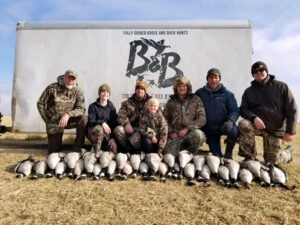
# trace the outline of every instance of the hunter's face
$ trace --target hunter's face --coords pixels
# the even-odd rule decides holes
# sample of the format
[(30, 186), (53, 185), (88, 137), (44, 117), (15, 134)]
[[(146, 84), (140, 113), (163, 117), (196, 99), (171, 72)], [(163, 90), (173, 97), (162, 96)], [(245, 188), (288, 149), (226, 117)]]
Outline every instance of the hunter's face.
[(260, 83), (264, 80), (265, 80), (268, 75), (265, 69), (263, 68), (259, 68), (261, 69), (256, 70), (253, 75), (255, 80)]
[(210, 74), (207, 79), (208, 86), (212, 89), (215, 89), (219, 86), (220, 82), (220, 76), (215, 74)]
[(108, 100), (110, 95), (111, 94), (107, 91), (101, 91), (99, 94), (99, 98), (102, 100)]
[(177, 85), (177, 92), (179, 96), (186, 96), (187, 94), (187, 92), (188, 88), (186, 84), (181, 83)]
[(71, 89), (74, 87), (75, 87), (76, 83), (76, 78), (73, 76), (64, 76), (64, 83), (66, 88)]
[(145, 90), (141, 87), (137, 87), (135, 91), (135, 94), (138, 99), (143, 99), (146, 94)]

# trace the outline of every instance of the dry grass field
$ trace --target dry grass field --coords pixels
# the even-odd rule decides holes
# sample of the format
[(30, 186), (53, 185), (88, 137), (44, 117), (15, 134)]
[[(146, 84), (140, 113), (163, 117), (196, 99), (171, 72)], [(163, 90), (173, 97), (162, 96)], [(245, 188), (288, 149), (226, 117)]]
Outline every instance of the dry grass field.
[[(26, 178), (20, 179), (15, 178), (13, 171), (15, 164), (33, 152), (37, 159), (43, 159), (46, 155), (46, 150), (30, 149), (0, 149), (0, 224), (108, 224), (175, 224), (261, 224), (265, 225), (284, 224), (300, 224), (300, 174), (300, 141), (297, 137), (294, 141), (294, 161), (284, 166), (289, 176), (288, 183), (298, 185), (294, 191), (288, 191), (281, 188), (261, 188), (258, 183), (253, 183), (251, 189), (242, 188), (238, 189), (230, 189), (222, 187), (215, 180), (210, 187), (203, 187), (202, 183), (190, 187), (185, 185), (185, 181), (169, 180), (165, 183), (155, 182), (146, 182), (139, 179), (130, 179), (126, 181), (118, 181), (110, 182), (106, 180), (94, 181), (90, 180), (76, 181), (67, 178), (60, 180), (54, 178), (48, 179), (31, 180)], [(2, 134), (1, 138), (9, 138), (15, 134)], [(300, 125), (298, 125), (298, 137), (300, 132)], [(258, 138), (260, 149), (262, 141)], [(235, 155), (235, 160), (242, 160)]]

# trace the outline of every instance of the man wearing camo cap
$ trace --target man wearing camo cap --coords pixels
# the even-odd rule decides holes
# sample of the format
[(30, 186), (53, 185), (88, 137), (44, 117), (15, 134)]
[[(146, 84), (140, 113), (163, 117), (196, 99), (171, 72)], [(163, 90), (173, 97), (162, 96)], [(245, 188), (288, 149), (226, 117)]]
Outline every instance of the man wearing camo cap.
[(73, 70), (68, 70), (62, 75), (58, 76), (56, 83), (52, 83), (44, 90), (37, 103), (37, 107), (42, 118), (46, 124), (46, 128), (48, 140), (48, 153), (57, 152), (62, 151), (62, 140), (64, 129), (69, 129), (76, 128), (76, 136), (73, 148), (74, 151), (79, 151), (84, 144), (85, 136), (85, 129), (87, 121), (85, 114), (84, 96), (82, 91), (77, 85), (77, 75)]
[(152, 97), (147, 94), (148, 85), (145, 81), (141, 80), (136, 83), (135, 88), (135, 93), (129, 98), (122, 103), (118, 113), (118, 117), (117, 121), (119, 125), (114, 129), (114, 135), (117, 141), (118, 147), (118, 152), (138, 154), (141, 150), (141, 139), (139, 129), (139, 124), (140, 116), (146, 109), (146, 102)]

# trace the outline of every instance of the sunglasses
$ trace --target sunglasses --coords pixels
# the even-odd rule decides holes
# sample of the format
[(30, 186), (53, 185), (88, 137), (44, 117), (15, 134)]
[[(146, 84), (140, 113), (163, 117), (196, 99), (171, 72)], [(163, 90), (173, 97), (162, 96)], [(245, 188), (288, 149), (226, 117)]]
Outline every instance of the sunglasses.
[(259, 68), (261, 69), (255, 70), (254, 74), (256, 74), (256, 73), (265, 71), (265, 69), (263, 68)]

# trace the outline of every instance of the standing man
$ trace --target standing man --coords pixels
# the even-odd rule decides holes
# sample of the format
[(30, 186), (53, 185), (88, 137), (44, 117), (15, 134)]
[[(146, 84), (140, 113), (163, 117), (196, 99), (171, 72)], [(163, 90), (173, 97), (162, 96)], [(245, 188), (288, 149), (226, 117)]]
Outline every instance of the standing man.
[(201, 100), (199, 97), (192, 93), (192, 86), (189, 80), (185, 77), (180, 77), (175, 80), (173, 88), (174, 93), (166, 103), (163, 113), (165, 117), (168, 124), (168, 138), (169, 138), (163, 154), (170, 153), (176, 157), (180, 151), (186, 149), (193, 153), (197, 153), (200, 148), (206, 139), (204, 133), (200, 129), (205, 125), (206, 121), (205, 109)]
[(251, 86), (246, 89), (242, 97), (242, 101), (240, 109), (241, 115), (244, 119), (239, 122), (240, 134), (239, 143), (240, 141), (239, 155), (248, 158), (256, 158), (257, 154), (255, 142), (255, 135), (263, 136), (264, 159), (266, 163), (272, 163), (276, 164), (285, 162), (285, 160), (280, 153), (282, 141), (291, 142), (296, 134), (297, 112), (297, 108), (295, 100), (287, 84), (280, 81), (276, 80), (274, 76), (268, 73), (268, 66), (263, 62), (259, 61), (252, 64), (251, 72), (254, 79), (251, 83)]
[(139, 122), (141, 114), (146, 110), (146, 102), (152, 97), (147, 94), (148, 85), (145, 81), (141, 80), (136, 83), (135, 89), (135, 93), (129, 98), (125, 101), (121, 103), (121, 106), (118, 113), (118, 117), (117, 121), (119, 125), (114, 130), (114, 135), (118, 145), (118, 152), (129, 153), (133, 153), (138, 154), (141, 150), (141, 139), (139, 129)]
[(57, 152), (62, 151), (62, 140), (64, 129), (76, 128), (76, 136), (73, 148), (74, 151), (79, 151), (84, 144), (85, 136), (85, 130), (87, 119), (85, 115), (84, 96), (82, 91), (77, 85), (77, 74), (71, 70), (67, 70), (64, 75), (58, 76), (56, 83), (52, 83), (44, 90), (37, 103), (37, 107), (42, 118), (45, 122), (48, 139), (48, 153)]
[(206, 125), (202, 129), (206, 135), (207, 141), (206, 141), (212, 154), (221, 157), (223, 156), (220, 143), (221, 135), (225, 135), (227, 136), (225, 153), (224, 158), (232, 159), (232, 152), (236, 142), (239, 135), (239, 131), (237, 126), (235, 124), (239, 116), (239, 109), (234, 94), (225, 88), (221, 82), (221, 74), (218, 68), (211, 68), (207, 73), (206, 77), (207, 81), (206, 85), (196, 91), (196, 95), (200, 97), (203, 102), (205, 108), (206, 116)]

